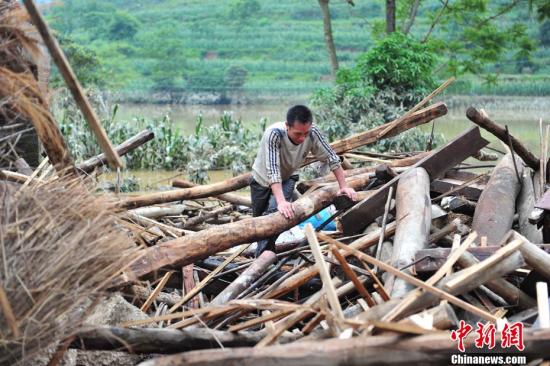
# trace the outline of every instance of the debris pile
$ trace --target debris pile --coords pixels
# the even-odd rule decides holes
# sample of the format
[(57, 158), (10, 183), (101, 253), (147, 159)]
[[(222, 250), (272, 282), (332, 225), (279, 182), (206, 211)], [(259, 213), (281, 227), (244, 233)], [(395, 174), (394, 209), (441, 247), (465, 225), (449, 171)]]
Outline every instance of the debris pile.
[[(444, 85), (397, 120), (331, 144), (336, 153), (348, 160), (345, 173), (348, 185), (360, 193), (357, 203), (337, 195), (338, 187), (331, 176), (300, 182), (292, 220), (277, 213), (251, 218), (250, 199), (238, 191), (250, 184), (250, 173), (204, 186), (177, 179), (172, 190), (135, 195), (92, 194), (80, 177), (96, 174), (102, 165), (120, 166), (120, 156), (155, 138), (148, 130), (114, 148), (105, 137), (101, 144), (105, 154), (75, 165), (38, 89), (18, 86), (32, 94), (20, 104), (13, 91), (2, 92), (1, 128), (13, 122), (13, 114), (32, 122), (48, 156), (33, 171), (20, 162), (0, 171), (0, 192), (3, 204), (0, 211), (0, 348), (0, 364), (23, 363), (52, 344), (58, 348), (49, 364), (58, 364), (64, 353), (77, 348), (82, 356), (91, 351), (120, 351), (152, 356), (143, 365), (256, 363), (315, 364), (441, 364), (459, 349), (476, 349), (527, 356), (532, 360), (548, 358), (545, 346), (550, 339), (547, 284), (550, 277), (549, 230), (546, 143), (541, 143), (540, 160), (507, 130), (473, 107), (465, 113), (475, 125), (436, 150), (382, 154), (367, 151), (368, 146), (446, 115), (445, 103), (427, 104)], [(280, 234), (275, 253), (267, 250), (254, 259), (254, 242)], [(504, 143), (502, 149), (489, 149), (479, 127), (493, 134)], [(85, 96), (75, 87), (80, 109), (88, 108)], [(499, 161), (490, 170), (476, 161)], [(476, 327), (495, 338), (476, 337)], [(42, 24), (42, 38), (48, 38), (47, 26)], [(13, 82), (21, 79), (14, 74), (4, 73)], [(110, 299), (98, 298), (106, 289)], [(17, 151), (2, 145), (0, 151)]]

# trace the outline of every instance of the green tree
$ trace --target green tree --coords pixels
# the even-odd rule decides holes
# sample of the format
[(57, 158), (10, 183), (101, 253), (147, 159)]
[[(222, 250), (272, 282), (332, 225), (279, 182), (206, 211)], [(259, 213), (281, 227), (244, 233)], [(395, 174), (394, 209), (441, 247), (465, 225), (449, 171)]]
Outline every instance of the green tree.
[(245, 84), (248, 73), (245, 67), (237, 66), (231, 66), (226, 69), (224, 77), (224, 83), (227, 88), (233, 90), (237, 90), (242, 88)]
[(261, 8), (259, 1), (255, 0), (233, 0), (229, 5), (229, 9), (228, 14), (229, 18), (233, 20), (237, 20), (241, 22), (250, 22), (254, 16), (258, 14)]
[(113, 16), (111, 21), (109, 25), (108, 37), (113, 40), (129, 40), (133, 38), (137, 32), (140, 25), (138, 20), (133, 16), (125, 12), (116, 12)]

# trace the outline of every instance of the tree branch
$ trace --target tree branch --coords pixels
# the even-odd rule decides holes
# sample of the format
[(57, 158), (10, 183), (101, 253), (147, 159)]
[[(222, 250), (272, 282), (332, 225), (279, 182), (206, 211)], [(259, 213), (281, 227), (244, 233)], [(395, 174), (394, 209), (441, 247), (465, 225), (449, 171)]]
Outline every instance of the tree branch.
[(408, 34), (416, 18), (418, 9), (420, 4), (420, 0), (415, 0), (411, 7), (407, 21), (403, 24), (402, 29), (403, 34)]
[(442, 7), (434, 20), (431, 25), (429, 30), (426, 35), (421, 42), (421, 43), (425, 43), (428, 39), (436, 26), (439, 22), (444, 12), (447, 8), (448, 6), (449, 0), (445, 0)]

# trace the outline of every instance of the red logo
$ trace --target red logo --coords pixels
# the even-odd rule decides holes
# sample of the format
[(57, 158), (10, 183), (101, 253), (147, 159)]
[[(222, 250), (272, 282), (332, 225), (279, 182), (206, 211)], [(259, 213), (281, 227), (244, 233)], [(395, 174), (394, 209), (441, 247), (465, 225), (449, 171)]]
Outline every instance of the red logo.
[[(514, 346), (520, 351), (524, 351), (523, 330), (523, 324), (519, 322), (511, 324), (506, 324), (501, 332), (501, 342), (500, 346), (503, 348), (510, 348)], [(496, 332), (496, 328), (494, 324), (490, 323), (485, 324), (478, 322), (476, 331), (475, 332), (477, 336), (474, 343), (477, 348), (482, 348), (487, 345), (489, 349), (493, 349), (496, 344), (496, 340), (495, 336)], [(472, 330), (474, 328), (461, 319), (458, 329), (452, 331), (450, 337), (452, 341), (458, 341), (458, 348), (460, 352), (465, 352), (464, 339)]]

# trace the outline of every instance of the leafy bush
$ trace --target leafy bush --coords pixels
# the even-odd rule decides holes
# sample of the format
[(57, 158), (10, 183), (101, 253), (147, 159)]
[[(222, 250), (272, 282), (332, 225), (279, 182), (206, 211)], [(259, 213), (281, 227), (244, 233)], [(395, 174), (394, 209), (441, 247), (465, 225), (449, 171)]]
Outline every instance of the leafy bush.
[[(315, 110), (317, 123), (331, 141), (343, 138), (356, 133), (364, 131), (393, 120), (403, 114), (433, 88), (435, 83), (431, 76), (431, 71), (435, 58), (428, 48), (399, 33), (394, 33), (378, 43), (373, 49), (360, 57), (358, 63), (353, 68), (339, 70), (335, 87), (318, 90), (314, 95), (312, 101)], [(411, 130), (391, 139), (383, 140), (376, 145), (378, 151), (402, 151), (425, 150), (430, 136), (416, 130)], [(435, 145), (443, 139), (439, 136), (435, 136)]]

